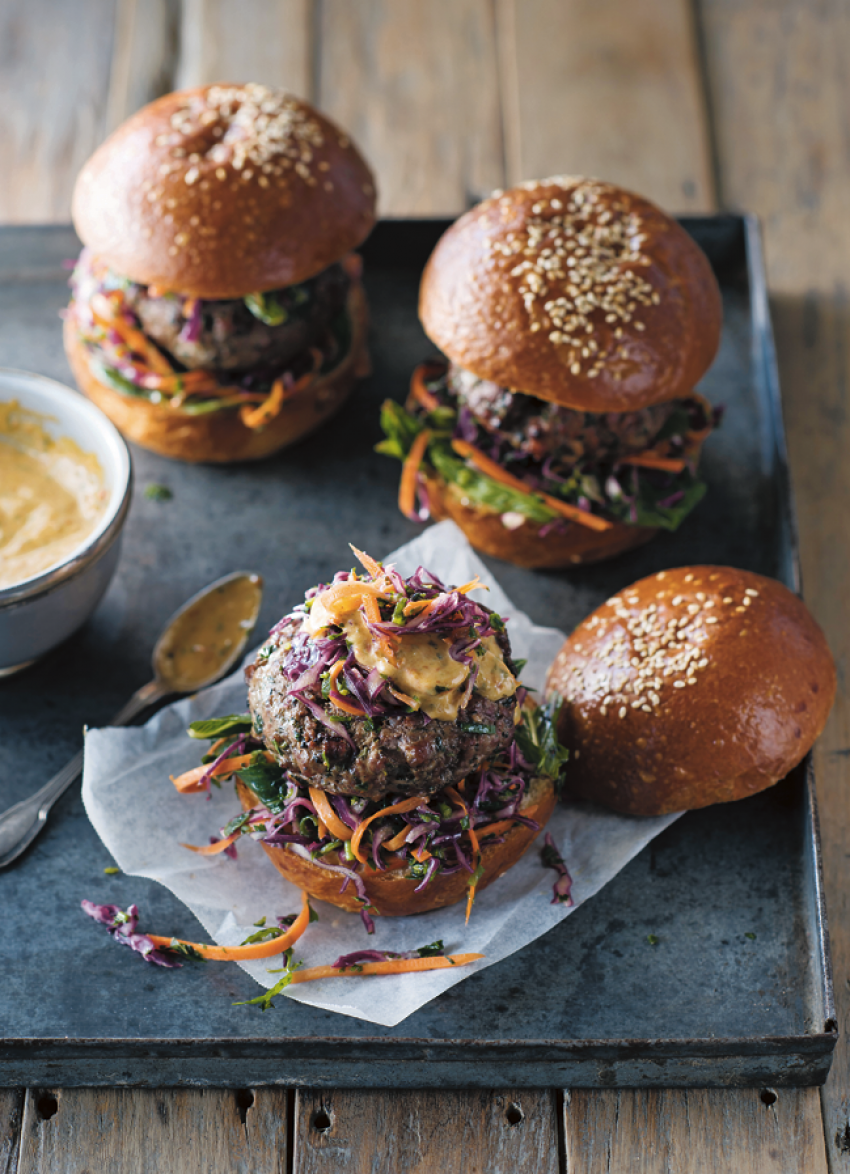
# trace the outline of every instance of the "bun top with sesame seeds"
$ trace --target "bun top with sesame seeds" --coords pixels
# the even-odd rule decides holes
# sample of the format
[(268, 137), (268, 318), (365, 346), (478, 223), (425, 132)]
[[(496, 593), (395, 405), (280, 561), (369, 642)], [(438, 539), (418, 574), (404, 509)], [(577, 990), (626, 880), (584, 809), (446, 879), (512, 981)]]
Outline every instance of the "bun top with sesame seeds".
[(82, 168), (73, 196), (73, 220), (81, 239), (115, 271), (139, 283), (202, 298), (232, 298), (302, 282), (329, 266), (366, 237), (375, 221), (375, 188), (370, 170), (347, 136), (323, 115), (289, 93), (255, 84), (218, 84), (168, 94), (135, 113), (106, 140)]
[(546, 692), (564, 697), (558, 733), (573, 753), (568, 783), (570, 793), (633, 815), (663, 814), (746, 797), (779, 781), (802, 759), (824, 727), (833, 702), (836, 685), (835, 667), (822, 632), (801, 600), (780, 583), (746, 571), (704, 565), (670, 570), (641, 580), (604, 603), (575, 630), (558, 653), (548, 676)]
[(554, 177), (498, 192), (465, 214), (443, 235), (425, 269), (420, 294), (420, 315), (427, 335), (456, 363), (483, 379), (576, 409), (597, 412), (633, 410), (688, 394), (713, 361), (719, 344), (722, 309), (719, 289), (706, 256), (679, 224), (647, 200), (610, 183), (584, 178)]

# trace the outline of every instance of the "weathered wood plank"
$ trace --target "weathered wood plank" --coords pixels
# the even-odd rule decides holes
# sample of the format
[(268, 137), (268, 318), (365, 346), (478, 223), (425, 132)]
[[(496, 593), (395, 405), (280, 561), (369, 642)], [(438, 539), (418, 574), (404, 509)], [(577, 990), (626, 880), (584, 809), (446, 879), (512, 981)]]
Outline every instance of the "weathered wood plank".
[(636, 189), (674, 212), (712, 211), (714, 198), (709, 131), (690, 0), (644, 0), (626, 5), (619, 0), (497, 0), (508, 182), (562, 173), (596, 175)]
[(565, 1101), (565, 1142), (568, 1174), (707, 1174), (827, 1174), (817, 1090), (782, 1090), (760, 1093), (756, 1090), (603, 1091), (575, 1090)]
[(11, 1089), (1, 1089), (0, 1094), (0, 1174), (16, 1174), (24, 1094), (23, 1090)]
[(243, 1090), (159, 1090), (76, 1089), (26, 1092), (18, 1174), (89, 1174), (95, 1170), (102, 1174), (219, 1174), (283, 1174), (287, 1169), (287, 1091), (271, 1089)]
[(386, 215), (456, 214), (504, 181), (504, 173), (493, 8), (486, 0), (362, 0), (323, 0), (319, 8), (315, 99), (320, 107), (348, 129), (377, 173), (381, 212)]
[(554, 1094), (545, 1091), (516, 1091), (306, 1091), (296, 1093), (294, 1174), (337, 1174), (341, 1171), (375, 1174), (484, 1174), (558, 1174), (559, 1165)]
[(105, 129), (108, 134), (140, 107), (174, 88), (180, 17), (179, 0), (116, 0), (116, 17), (114, 45), (106, 105)]
[(252, 0), (249, 5), (240, 0), (183, 0), (180, 60), (176, 79), (178, 88), (220, 81), (253, 81), (290, 90), (301, 97), (310, 99), (312, 90), (311, 0)]
[(5, 160), (4, 181), (0, 186), (0, 222), (39, 222), (70, 219), (70, 194), (78, 169), (105, 134), (106, 106), (114, 38), (115, 10), (113, 0), (5, 0), (0, 7), (0, 41), (4, 63), (0, 75), (0, 106), (5, 114), (0, 123), (0, 156)]
[(850, 189), (850, 131), (846, 115), (846, 62), (850, 53), (850, 11), (841, 0), (818, 0), (803, 5), (790, 0), (703, 0), (702, 13), (724, 203), (758, 212), (764, 220), (767, 261), (791, 463), (799, 516), (805, 597), (825, 630), (840, 670), (837, 705), (815, 755), (838, 1022), (843, 1032), (822, 1098), (826, 1140), (832, 1174), (850, 1171), (850, 1044), (846, 1035), (850, 1010), (850, 895), (847, 884), (847, 856), (850, 839), (850, 718), (847, 675), (850, 642), (846, 603), (850, 595), (850, 484), (848, 394), (850, 382), (850, 310), (847, 263), (850, 252), (850, 219), (847, 215), (847, 194)]

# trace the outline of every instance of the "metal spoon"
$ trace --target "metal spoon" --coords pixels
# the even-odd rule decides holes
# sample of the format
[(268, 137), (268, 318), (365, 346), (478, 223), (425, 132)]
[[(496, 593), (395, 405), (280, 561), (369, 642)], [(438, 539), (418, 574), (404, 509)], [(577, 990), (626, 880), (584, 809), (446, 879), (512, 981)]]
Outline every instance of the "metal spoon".
[[(192, 693), (224, 676), (238, 661), (258, 617), (262, 595), (262, 580), (257, 574), (236, 572), (213, 583), (193, 597), (171, 617), (156, 643), (152, 657), (154, 679), (136, 691), (127, 703), (108, 723), (113, 726), (127, 725), (143, 710), (169, 695)], [(84, 753), (81, 749), (58, 774), (33, 795), (10, 808), (0, 816), (0, 869), (7, 866), (25, 851), (45, 825), (52, 805), (81, 773)]]

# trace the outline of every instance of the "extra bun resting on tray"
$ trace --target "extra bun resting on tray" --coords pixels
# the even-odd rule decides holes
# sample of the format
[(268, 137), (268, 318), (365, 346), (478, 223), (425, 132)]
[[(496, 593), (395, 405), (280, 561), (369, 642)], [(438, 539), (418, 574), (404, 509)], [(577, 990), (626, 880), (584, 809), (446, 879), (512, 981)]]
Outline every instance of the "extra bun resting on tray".
[(835, 667), (822, 632), (801, 600), (779, 582), (746, 571), (714, 566), (697, 566), (659, 572), (618, 593), (579, 625), (560, 650), (550, 671), (545, 691), (564, 698), (557, 731), (574, 756), (568, 780), (568, 793), (638, 816), (664, 814), (744, 798), (778, 782), (802, 759), (824, 727), (833, 702), (836, 685)]
[(604, 181), (557, 176), (498, 193), (460, 218), (440, 239), (423, 273), (419, 312), (426, 332), (448, 360), (421, 366), (414, 375), (406, 411), (388, 401), (382, 417), (387, 439), (380, 449), (405, 461), (400, 502), (403, 513), (454, 517), (477, 548), (526, 566), (562, 566), (604, 558), (647, 540), (659, 528), (675, 529), (705, 491), (695, 474), (701, 446), (717, 420), (709, 404), (693, 392), (718, 350), (722, 311), (719, 290), (707, 258), (679, 224), (645, 199)]
[(439, 908), (466, 899), (468, 912), (477, 891), (493, 882), (521, 857), (551, 816), (566, 756), (554, 732), (554, 713), (535, 705), (519, 682), (504, 621), (470, 596), (478, 580), (452, 588), (421, 567), (409, 578), (355, 550), (367, 573), (343, 572), (307, 592), (303, 602), (277, 624), (247, 671), (249, 714), (192, 726), (193, 736), (217, 739), (211, 750), (220, 757), (208, 779), (200, 767), (175, 780), (179, 790), (200, 790), (213, 778), (235, 775), (244, 813), (223, 829), (222, 851), (243, 834), (258, 839), (280, 873), (308, 894), (363, 915), (368, 928), (372, 914), (396, 916)]
[[(225, 461), (264, 456), (311, 430), (342, 402), (357, 376), (368, 371), (359, 258), (350, 252), (367, 236), (375, 220), (375, 192), (371, 172), (346, 135), (316, 110), (285, 92), (254, 84), (219, 84), (169, 94), (144, 108), (119, 127), (82, 168), (73, 197), (73, 220), (85, 247), (74, 275), (74, 297), (66, 321), (66, 348), (79, 383), (132, 439), (156, 451), (190, 461)], [(322, 401), (309, 410), (302, 402), (315, 394)]]

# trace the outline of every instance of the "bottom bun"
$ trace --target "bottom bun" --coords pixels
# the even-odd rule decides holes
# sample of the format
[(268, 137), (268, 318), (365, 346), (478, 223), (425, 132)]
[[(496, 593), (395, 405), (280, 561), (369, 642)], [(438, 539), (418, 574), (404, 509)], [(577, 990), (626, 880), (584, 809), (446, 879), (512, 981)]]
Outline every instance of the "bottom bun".
[[(372, 911), (385, 916), (400, 916), (425, 912), (455, 904), (467, 898), (469, 874), (463, 871), (444, 876), (438, 872), (421, 892), (415, 891), (422, 879), (409, 877), (401, 870), (378, 872), (367, 868), (362, 874)], [(517, 862), (533, 842), (548, 821), (555, 807), (556, 797), (551, 780), (536, 777), (532, 782), (520, 808), (520, 813), (540, 824), (536, 830), (518, 823), (506, 833), (501, 843), (482, 843), (481, 857), (484, 873), (476, 888), (479, 892), (495, 881)], [(345, 892), (340, 892), (344, 878), (313, 861), (301, 857), (287, 847), (262, 844), (264, 849), (274, 865), (285, 879), (315, 898), (352, 912), (360, 912), (364, 905), (356, 899), (354, 885), (349, 885)], [(244, 810), (261, 805), (260, 800), (245, 784), (237, 779), (237, 791)], [(328, 864), (347, 866), (332, 853), (323, 858)]]
[(563, 528), (549, 530), (527, 519), (515, 529), (506, 528), (500, 514), (467, 503), (438, 476), (425, 477), (430, 513), (435, 520), (452, 519), (465, 534), (472, 546), (483, 553), (523, 567), (535, 569), (557, 569), (606, 559), (648, 542), (657, 532), (656, 528), (639, 526), (616, 522), (606, 531), (595, 531), (581, 524), (565, 521)]
[(66, 317), (64, 329), (65, 351), (78, 386), (112, 421), (127, 438), (147, 449), (168, 457), (194, 463), (208, 462), (221, 463), (261, 459), (306, 436), (333, 415), (348, 397), (357, 379), (367, 375), (370, 369), (366, 340), (368, 317), (365, 296), (360, 285), (354, 285), (349, 293), (348, 304), (353, 333), (350, 349), (341, 363), (326, 375), (318, 377), (304, 391), (285, 402), (280, 412), (261, 430), (250, 429), (243, 424), (235, 408), (198, 415), (189, 415), (164, 403), (154, 404), (145, 399), (126, 396), (100, 381), (91, 370), (88, 351), (78, 332), (73, 313)]

